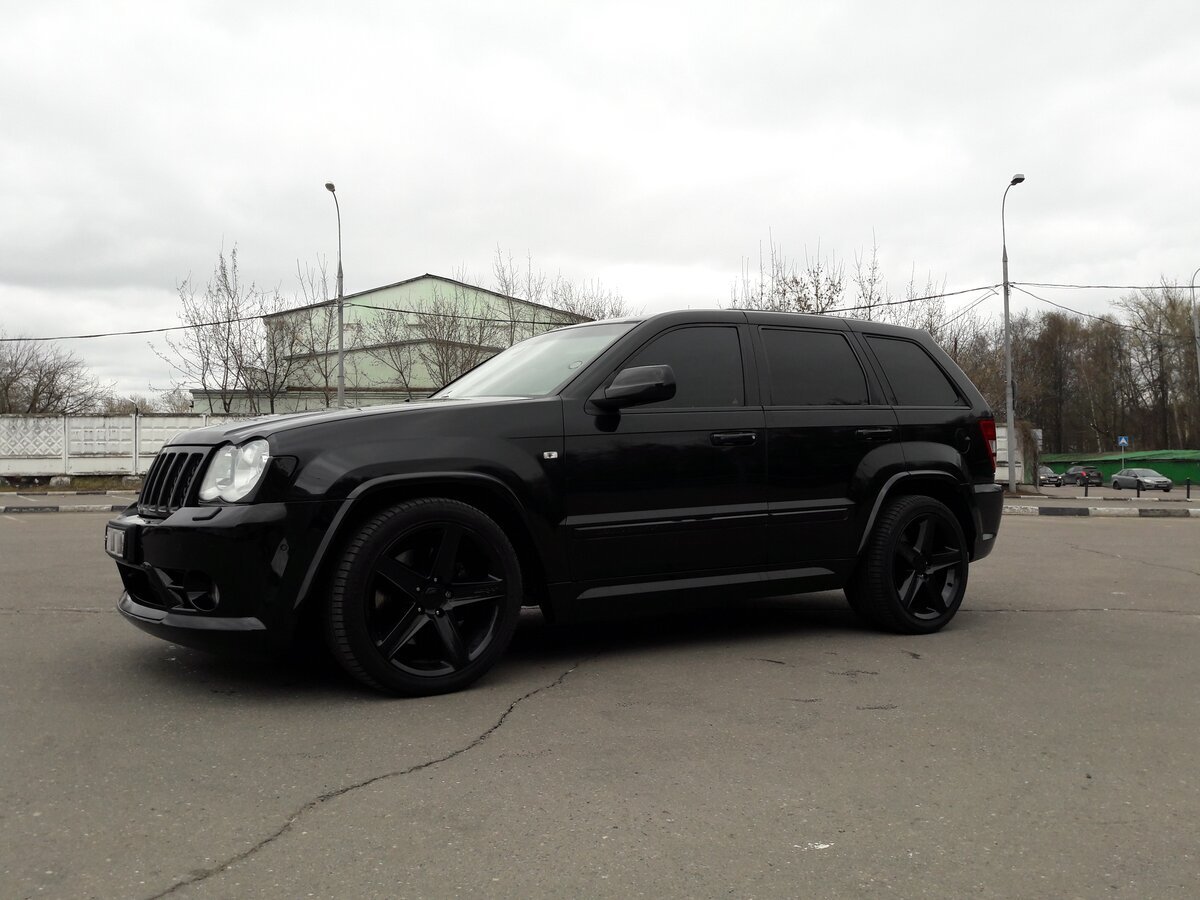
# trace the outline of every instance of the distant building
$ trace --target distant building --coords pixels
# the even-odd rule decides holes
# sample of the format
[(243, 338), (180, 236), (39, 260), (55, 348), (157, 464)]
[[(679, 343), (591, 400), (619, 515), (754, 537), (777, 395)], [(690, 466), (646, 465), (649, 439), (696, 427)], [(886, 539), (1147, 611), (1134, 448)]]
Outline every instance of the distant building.
[[(407, 280), (345, 296), (343, 335), (346, 403), (353, 407), (424, 398), (460, 374), (515, 342), (555, 328), (587, 321), (586, 317), (512, 297), (429, 273)], [(319, 409), (337, 405), (337, 302), (333, 300), (279, 312), (264, 320), (276, 353), (273, 371), (254, 369), (255, 386), (234, 391), (191, 387), (195, 411), (224, 411), (226, 399), (230, 401), (229, 414), (256, 414)]]

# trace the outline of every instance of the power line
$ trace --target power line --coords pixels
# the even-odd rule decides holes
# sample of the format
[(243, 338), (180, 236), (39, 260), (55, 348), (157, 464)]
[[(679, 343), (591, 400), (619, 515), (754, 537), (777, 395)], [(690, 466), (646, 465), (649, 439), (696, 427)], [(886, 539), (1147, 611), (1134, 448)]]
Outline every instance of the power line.
[(906, 298), (899, 300), (887, 301), (874, 304), (846, 307), (833, 308), (825, 310), (821, 314), (849, 312), (877, 309), (881, 307), (887, 307), (907, 304), (927, 300), (938, 299), (972, 293), (982, 290), (993, 290), (1001, 285), (995, 284), (975, 287), (967, 289), (924, 296)]
[(30, 337), (0, 337), (0, 341), (5, 343), (73, 340), (123, 336), (133, 336), (169, 332), (197, 328), (212, 327), (262, 319), (267, 315), (256, 315), (209, 322), (148, 329), (101, 333)]
[(939, 329), (944, 328), (961, 318), (986, 300), (997, 295), (995, 288), (989, 288), (988, 291), (966, 307), (956, 315), (936, 326)]
[[(198, 328), (209, 328), (260, 320), (286, 315), (290, 309), (271, 313), (225, 319), (208, 322), (144, 329), (84, 334), (73, 334), (31, 337), (0, 337), (0, 343), (83, 340), (102, 338), (159, 334)], [(1029, 287), (1068, 289), (1163, 290), (1165, 286), (1101, 285), (1087, 285), (1023, 282), (1010, 282), (1010, 286), (1040, 301), (1078, 315), (1119, 325), (1132, 330), (1144, 330), (1114, 322), (1110, 319), (1087, 314), (1039, 296), (1025, 289)], [(358, 303), (347, 303), (344, 305), (378, 311), (437, 318), (454, 318), (464, 321), (485, 322), (500, 325), (523, 325), (540, 326), (568, 324), (539, 319), (521, 319), (484, 317), (377, 306)], [(968, 294), (983, 290), (991, 292), (963, 311), (961, 315), (995, 293), (995, 289), (1002, 286), (998, 283), (954, 291), (871, 304), (827, 309), (821, 314), (834, 314), (864, 311)], [(319, 307), (331, 305), (333, 300), (313, 305)]]
[[(1039, 301), (1079, 316), (1114, 326), (1124, 330), (1130, 331), (1152, 336), (1156, 338), (1168, 340), (1175, 340), (1173, 335), (1157, 332), (1131, 324), (1122, 323), (1111, 318), (1093, 315), (1049, 300), (1023, 288), (1010, 281), (1010, 285), (1019, 291)], [(1187, 343), (1191, 344), (1191, 338), (1188, 338)]]
[(1064, 289), (1089, 289), (1157, 291), (1168, 289), (1182, 289), (1188, 285), (1165, 285), (1161, 284), (1148, 286), (1138, 285), (1089, 285), (1054, 283), (1014, 282), (1009, 281), (1010, 286), (1016, 287), (1022, 285), (1029, 287)]
[[(76, 340), (164, 333), (189, 329), (214, 327), (278, 317), (294, 310), (284, 310), (275, 312), (214, 321), (157, 328), (98, 333), (29, 337), (0, 337), (0, 341), (5, 343)], [(500, 325), (530, 325), (537, 326), (575, 324), (535, 319), (531, 320), (504, 318), (494, 318), (467, 316), (454, 313), (444, 313), (376, 306), (347, 302), (344, 306), (436, 318), (455, 318), (461, 320), (487, 322)], [(306, 308), (329, 306), (336, 301), (326, 301)], [(563, 310), (565, 315), (576, 315)]]

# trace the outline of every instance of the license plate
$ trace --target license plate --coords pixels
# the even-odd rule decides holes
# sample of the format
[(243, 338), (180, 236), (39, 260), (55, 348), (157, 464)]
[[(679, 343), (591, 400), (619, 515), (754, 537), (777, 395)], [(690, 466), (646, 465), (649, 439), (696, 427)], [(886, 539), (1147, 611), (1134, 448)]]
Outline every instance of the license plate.
[(124, 559), (126, 548), (126, 534), (125, 530), (108, 525), (105, 534), (105, 549), (108, 554), (119, 559)]

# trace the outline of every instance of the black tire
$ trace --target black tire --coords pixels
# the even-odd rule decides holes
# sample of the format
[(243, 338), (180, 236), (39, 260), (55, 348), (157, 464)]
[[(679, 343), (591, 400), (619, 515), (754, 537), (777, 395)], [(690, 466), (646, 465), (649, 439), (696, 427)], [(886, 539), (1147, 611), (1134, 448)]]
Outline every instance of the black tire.
[(524, 591), (518, 558), (508, 538), (494, 521), (475, 507), (448, 498), (423, 498), (398, 504), (373, 516), (349, 542), (334, 573), (326, 614), (326, 638), (333, 654), (343, 668), (362, 683), (384, 692), (413, 697), (461, 690), (485, 673), (507, 649), (519, 618)]
[(1112, 483), (1112, 488), (1116, 490), (1122, 490), (1122, 485), (1118, 480), (1114, 479)]
[(904, 634), (924, 634), (939, 631), (955, 616), (965, 594), (969, 564), (965, 537), (957, 519), (945, 505), (934, 499), (922, 496), (908, 496), (897, 499), (885, 507), (867, 541), (856, 572), (845, 592), (853, 609), (877, 627)]

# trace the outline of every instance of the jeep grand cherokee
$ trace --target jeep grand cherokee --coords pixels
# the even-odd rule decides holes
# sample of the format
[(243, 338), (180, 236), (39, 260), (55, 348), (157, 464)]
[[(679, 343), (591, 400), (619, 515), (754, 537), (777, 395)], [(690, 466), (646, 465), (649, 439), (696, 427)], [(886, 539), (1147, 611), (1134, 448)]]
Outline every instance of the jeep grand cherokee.
[(163, 639), (198, 647), (289, 644), (305, 622), (315, 621), (339, 664), (369, 687), (404, 695), (432, 694), (462, 688), (491, 668), (510, 641), (523, 605), (539, 605), (552, 622), (595, 607), (614, 609), (669, 598), (693, 601), (842, 588), (856, 612), (884, 630), (933, 633), (951, 621), (964, 599), (969, 564), (992, 551), (1000, 521), (1002, 488), (994, 483), (995, 423), (985, 401), (956, 365), (924, 332), (871, 322), (765, 312), (700, 310), (583, 324), (547, 333), (512, 346), (421, 402), (283, 416), (180, 433), (159, 451), (135, 503), (109, 524), (105, 542), (124, 582), (118, 610), (133, 624)]

